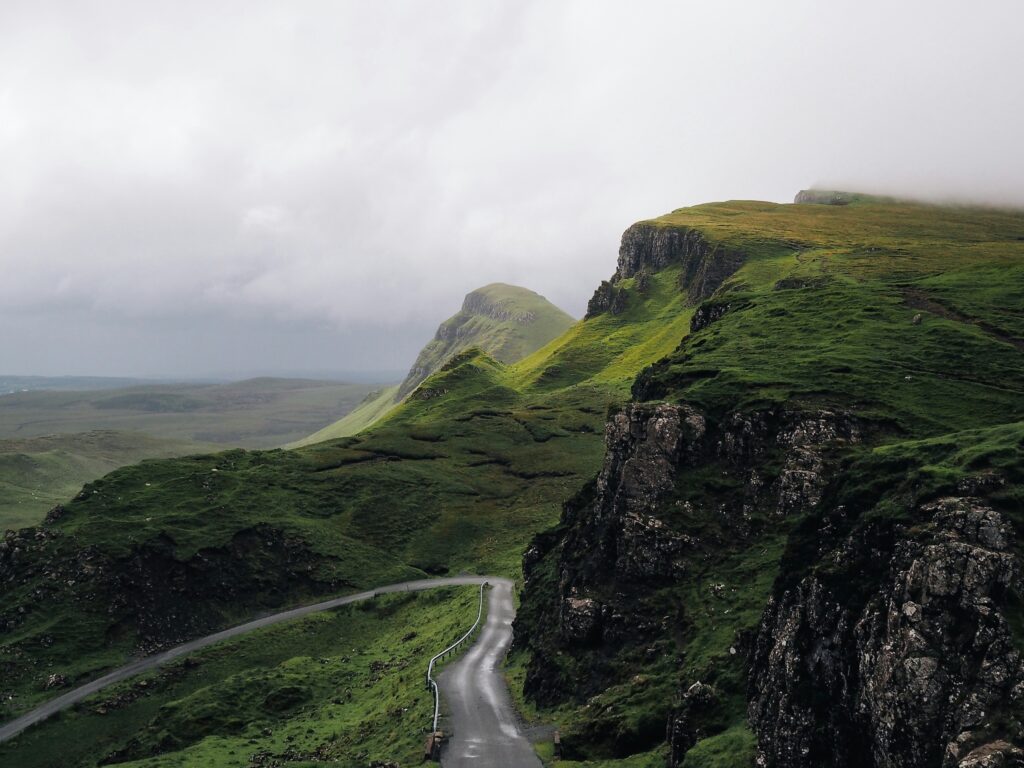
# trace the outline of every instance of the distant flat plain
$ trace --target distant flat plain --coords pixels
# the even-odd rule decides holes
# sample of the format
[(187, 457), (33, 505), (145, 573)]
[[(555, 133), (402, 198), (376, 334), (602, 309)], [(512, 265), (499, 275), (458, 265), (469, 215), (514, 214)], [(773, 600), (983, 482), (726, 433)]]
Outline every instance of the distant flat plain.
[[(271, 448), (299, 440), (346, 415), (380, 385), (303, 379), (260, 378), (231, 383), (134, 383), (129, 380), (32, 380), (1, 376), (0, 399), (0, 530), (38, 523), (49, 508), (72, 497), (84, 483), (139, 460), (222, 450), (229, 447)], [(66, 389), (78, 383), (82, 389)]]

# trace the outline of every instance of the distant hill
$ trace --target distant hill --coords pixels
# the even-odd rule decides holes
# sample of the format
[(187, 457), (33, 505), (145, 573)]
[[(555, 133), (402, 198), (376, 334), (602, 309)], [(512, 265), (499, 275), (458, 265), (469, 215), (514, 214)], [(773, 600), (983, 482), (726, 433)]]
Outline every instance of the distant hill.
[(59, 377), (0, 375), (0, 395), (39, 390), (72, 391), (89, 391), (120, 388), (138, 385), (161, 383), (150, 380), (120, 377), (64, 376)]
[(426, 379), (457, 354), (472, 347), (481, 349), (502, 363), (513, 363), (527, 356), (564, 333), (576, 321), (541, 295), (527, 289), (502, 283), (492, 283), (466, 294), (461, 310), (441, 324), (432, 340), (421, 351), (403, 382), (396, 387), (387, 388), (372, 394), (357, 408), (340, 420), (294, 444), (300, 446), (356, 434), (388, 413)]
[(521, 359), (563, 333), (574, 323), (573, 318), (541, 296), (527, 289), (501, 283), (494, 283), (472, 291), (466, 296), (460, 311), (440, 325), (433, 340), (421, 351), (398, 391), (398, 399), (403, 398), (456, 354), (471, 347), (478, 347), (499, 361), (507, 364)]
[(271, 448), (308, 434), (322, 424), (332, 422), (358, 405), (378, 385), (297, 379), (257, 378), (231, 383), (154, 383), (128, 379), (17, 377), (0, 377), (0, 418), (0, 531), (38, 523), (55, 504), (67, 501), (85, 484), (115, 469), (149, 458), (162, 458), (207, 452), (228, 447)]
[(233, 447), (260, 448), (275, 447), (308, 435), (311, 431), (348, 413), (379, 385), (300, 379), (258, 378), (230, 383), (168, 383), (76, 390), (39, 389), (0, 395), (0, 440), (97, 431), (142, 432), (156, 438)]

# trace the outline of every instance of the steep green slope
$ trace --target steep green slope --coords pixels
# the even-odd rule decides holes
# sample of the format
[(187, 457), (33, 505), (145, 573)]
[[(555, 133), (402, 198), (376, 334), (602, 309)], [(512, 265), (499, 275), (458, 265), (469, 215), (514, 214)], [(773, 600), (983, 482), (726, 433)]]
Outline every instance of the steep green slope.
[(381, 419), (397, 405), (396, 399), (400, 385), (396, 384), (370, 393), (358, 406), (339, 420), (308, 436), (287, 446), (293, 448), (353, 435), (360, 432)]
[[(693, 330), (673, 352), (640, 374), (632, 390), (636, 403), (611, 416), (603, 471), (567, 505), (560, 525), (535, 540), (525, 561), (527, 582), (518, 626), (527, 695), (563, 724), (563, 746), (573, 756), (611, 760), (662, 748), (667, 731), (671, 766), (752, 765), (788, 766), (937, 765), (953, 741), (962, 758), (973, 749), (1011, 755), (1019, 709), (1008, 692), (1019, 679), (1013, 658), (990, 674), (975, 672), (1007, 654), (1021, 599), (1012, 561), (1022, 546), (988, 536), (981, 546), (962, 519), (1004, 520), (1020, 531), (1024, 496), (1024, 213), (935, 207), (847, 195), (839, 205), (781, 205), (735, 202), (683, 209), (645, 224), (656, 243), (675, 238), (675, 258), (685, 260), (688, 246), (742, 255), (742, 266), (694, 313)], [(945, 597), (941, 579), (976, 585), (978, 605)], [(950, 702), (973, 700), (992, 715), (973, 723)], [(928, 687), (897, 670), (937, 669)], [(604, 289), (604, 304), (614, 306), (619, 275)], [(656, 264), (666, 253), (654, 247), (648, 255)]]
[(179, 456), (211, 449), (203, 444), (154, 438), (143, 434), (105, 431), (94, 431), (76, 434), (0, 440), (0, 530), (38, 524), (54, 505), (68, 501), (81, 489), (82, 485), (119, 467), (145, 459)]
[(564, 333), (574, 322), (570, 316), (541, 296), (527, 289), (501, 283), (493, 283), (466, 294), (461, 310), (442, 323), (431, 341), (422, 349), (404, 381), (396, 387), (384, 389), (367, 399), (355, 410), (338, 421), (295, 443), (290, 447), (298, 447), (356, 434), (388, 414), (423, 381), (458, 353), (471, 348), (478, 348), (503, 363), (516, 362)]
[(500, 283), (494, 283), (472, 291), (466, 296), (461, 310), (439, 326), (434, 338), (420, 353), (399, 389), (398, 397), (403, 398), (459, 351), (474, 347), (483, 350), (499, 361), (506, 363), (517, 361), (563, 333), (574, 323), (571, 317), (539, 295), (527, 289)]

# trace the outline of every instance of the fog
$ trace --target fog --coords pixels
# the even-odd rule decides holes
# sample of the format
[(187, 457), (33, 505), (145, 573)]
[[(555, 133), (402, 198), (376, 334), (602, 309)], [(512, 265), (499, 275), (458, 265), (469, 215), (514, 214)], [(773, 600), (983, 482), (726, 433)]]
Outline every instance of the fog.
[(494, 280), (527, 285), (578, 317), (597, 283), (613, 271), (619, 235), (631, 222), (689, 204), (731, 198), (790, 201), (798, 189), (815, 185), (939, 199), (1024, 205), (1024, 115), (1019, 78), (1024, 69), (1024, 8), (1017, 2), (641, 2), (485, 0), (326, 2), (116, 2), (4, 0), (0, 10), (0, 374), (169, 376), (402, 369), (469, 290)]

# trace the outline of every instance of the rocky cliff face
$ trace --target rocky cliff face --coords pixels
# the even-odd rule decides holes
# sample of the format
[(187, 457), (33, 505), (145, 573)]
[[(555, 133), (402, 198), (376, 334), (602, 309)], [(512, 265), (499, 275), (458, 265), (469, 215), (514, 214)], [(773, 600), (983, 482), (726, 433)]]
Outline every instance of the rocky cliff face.
[[(623, 658), (642, 648), (648, 661), (676, 656), (674, 683), (677, 693), (664, 698), (656, 740), (663, 739), (667, 727), (679, 761), (702, 727), (696, 712), (715, 708), (694, 703), (743, 695), (740, 691), (720, 691), (683, 673), (687, 647), (673, 639), (686, 634), (697, 620), (681, 597), (668, 597), (678, 590), (739, 588), (707, 582), (707, 565), (756, 544), (760, 531), (818, 504), (833, 450), (861, 439), (857, 423), (846, 415), (829, 411), (805, 413), (774, 409), (750, 413), (734, 413), (716, 422), (688, 405), (634, 404), (611, 416), (606, 427), (606, 456), (596, 482), (566, 506), (560, 528), (538, 537), (524, 559), (526, 584), (517, 635), (533, 652), (526, 679), (527, 694), (544, 703), (591, 696), (622, 681)], [(629, 735), (632, 740), (652, 739), (649, 733)], [(735, 646), (731, 663), (741, 659)]]
[[(909, 509), (903, 522), (862, 520), (835, 505), (828, 488), (841, 469), (840, 456), (866, 438), (862, 425), (843, 412), (775, 409), (733, 413), (715, 420), (686, 404), (629, 404), (607, 422), (605, 461), (596, 481), (566, 506), (560, 527), (538, 537), (523, 560), (526, 582), (516, 641), (532, 650), (525, 686), (527, 695), (542, 703), (587, 701), (588, 724), (562, 734), (571, 755), (575, 738), (601, 748), (599, 734), (617, 730), (620, 741), (603, 747), (613, 756), (618, 742), (648, 749), (664, 737), (670, 745), (669, 766), (679, 766), (695, 743), (723, 730), (723, 712), (739, 704), (757, 741), (756, 765), (783, 768), (819, 766), (891, 768), (1024, 765), (1022, 711), (1024, 704), (1024, 660), (1013, 641), (1011, 597), (1021, 586), (1012, 525), (983, 498), (983, 488), (965, 487), (964, 495), (936, 499)], [(798, 521), (774, 589), (763, 596), (761, 620), (747, 625), (720, 612), (714, 632), (734, 626), (723, 660), (695, 675), (691, 649), (708, 641), (700, 632), (709, 603), (692, 603), (692, 594), (716, 595), (745, 588), (712, 579), (716, 561), (757, 556), (788, 521)], [(597, 706), (609, 690), (628, 689), (658, 664), (673, 677), (674, 694), (666, 693), (658, 708), (666, 725), (661, 733), (625, 731), (614, 705)]]
[[(813, 766), (995, 766), (1024, 764), (1024, 753), (1006, 739), (1021, 736), (1020, 710), (1024, 693), (1024, 665), (1011, 637), (1005, 599), (1020, 577), (1018, 558), (1011, 552), (1012, 530), (1003, 516), (975, 497), (942, 498), (917, 509), (917, 526), (867, 538), (860, 529), (824, 556), (840, 571), (830, 579), (808, 576), (770, 601), (758, 634), (750, 677), (750, 718), (759, 736), (759, 766)], [(868, 561), (888, 564), (857, 595), (842, 587), (876, 570)]]
[(625, 310), (627, 297), (619, 285), (623, 280), (637, 278), (642, 281), (644, 276), (671, 266), (681, 266), (680, 289), (686, 293), (689, 302), (695, 304), (709, 297), (732, 274), (742, 265), (744, 258), (741, 252), (708, 242), (704, 234), (694, 229), (663, 226), (647, 222), (642, 222), (629, 227), (623, 234), (619, 252), (617, 270), (610, 281), (602, 282), (588, 305), (587, 318), (606, 312), (617, 314)]

